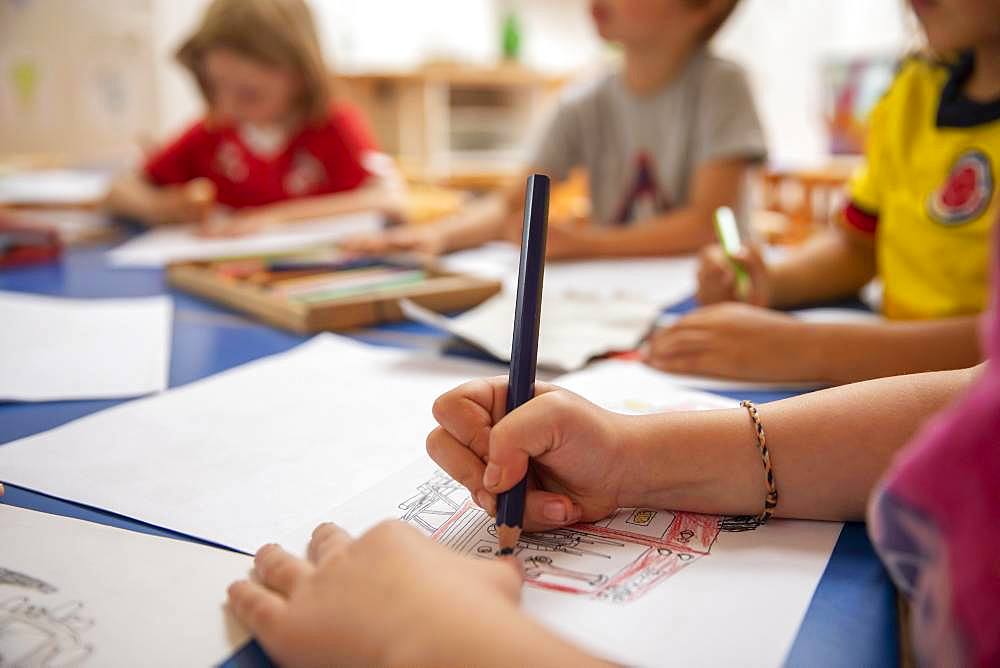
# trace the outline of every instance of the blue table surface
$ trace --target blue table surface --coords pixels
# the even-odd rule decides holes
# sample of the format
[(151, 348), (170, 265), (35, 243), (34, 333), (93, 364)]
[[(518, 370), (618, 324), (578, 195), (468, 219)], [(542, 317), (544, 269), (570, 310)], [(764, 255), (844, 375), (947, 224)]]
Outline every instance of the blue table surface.
[[(110, 269), (106, 264), (103, 247), (68, 250), (60, 263), (0, 271), (0, 289), (75, 298), (133, 297), (171, 294), (175, 306), (169, 386), (176, 387), (268, 355), (286, 351), (308, 338), (273, 328), (167, 287), (161, 270), (143, 269)], [(787, 658), (787, 666), (894, 666), (899, 663), (897, 622), (894, 591), (871, 546), (862, 524), (852, 523), (845, 525)], [(0, 402), (0, 445), (40, 432), (120, 403), (115, 400), (30, 403)], [(39, 492), (8, 485), (4, 503), (150, 534), (198, 542), (203, 541), (102, 510), (51, 497)], [(444, 335), (416, 323), (397, 323), (352, 333), (352, 337), (376, 345), (426, 348), (445, 344)], [(252, 641), (223, 664), (227, 666), (271, 666), (260, 647)], [(793, 395), (786, 392), (721, 392), (727, 396), (765, 402)], [(668, 310), (674, 312), (690, 311), (694, 304), (690, 299)]]

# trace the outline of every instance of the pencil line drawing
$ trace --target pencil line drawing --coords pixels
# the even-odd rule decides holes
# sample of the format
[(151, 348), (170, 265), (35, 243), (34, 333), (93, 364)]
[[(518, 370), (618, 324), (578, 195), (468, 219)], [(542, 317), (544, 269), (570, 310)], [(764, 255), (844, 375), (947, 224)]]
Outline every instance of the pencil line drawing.
[(86, 615), (83, 602), (69, 601), (52, 608), (34, 602), (26, 596), (20, 595), (0, 601), (0, 668), (71, 668), (81, 665), (94, 655), (94, 648), (82, 635), (95, 624), (94, 620)]
[(43, 593), (53, 593), (57, 591), (56, 587), (31, 576), (12, 570), (0, 567), (0, 585), (16, 586), (36, 590)]
[[(601, 521), (557, 530), (522, 534), (514, 553), (522, 562), (527, 585), (617, 603), (627, 603), (635, 600), (683, 568), (708, 555), (720, 532), (726, 531), (726, 517), (643, 508), (622, 508)], [(399, 504), (403, 519), (431, 535), (433, 539), (461, 553), (484, 559), (493, 559), (498, 546), (493, 518), (471, 501), (465, 488), (438, 470), (430, 479), (418, 486), (416, 493)]]

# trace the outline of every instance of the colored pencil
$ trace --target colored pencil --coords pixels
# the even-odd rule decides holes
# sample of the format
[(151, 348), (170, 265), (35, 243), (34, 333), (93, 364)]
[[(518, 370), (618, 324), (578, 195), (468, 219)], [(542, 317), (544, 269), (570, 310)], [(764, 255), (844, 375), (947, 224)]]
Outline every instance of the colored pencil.
[[(550, 182), (547, 176), (535, 174), (528, 177), (525, 199), (517, 294), (506, 407), (506, 414), (510, 413), (533, 397), (537, 360), (548, 213)], [(527, 475), (511, 489), (498, 495), (496, 525), (500, 556), (513, 555), (522, 531), (527, 484)]]
[(736, 279), (736, 289), (737, 295), (741, 300), (745, 300), (749, 294), (750, 284), (750, 277), (746, 270), (734, 259), (734, 255), (740, 252), (743, 247), (736, 218), (732, 210), (728, 207), (720, 207), (715, 212), (715, 230), (721, 246), (734, 271)]

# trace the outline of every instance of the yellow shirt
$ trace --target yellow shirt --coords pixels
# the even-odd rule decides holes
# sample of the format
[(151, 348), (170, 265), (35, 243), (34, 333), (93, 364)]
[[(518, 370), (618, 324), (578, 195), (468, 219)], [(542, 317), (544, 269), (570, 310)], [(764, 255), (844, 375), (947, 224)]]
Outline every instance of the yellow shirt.
[(978, 313), (984, 309), (987, 301), (990, 231), (1000, 211), (996, 194), (996, 169), (1000, 162), (1000, 101), (977, 103), (963, 96), (960, 88), (972, 70), (972, 57), (964, 57), (951, 67), (920, 59), (907, 60), (887, 94), (872, 111), (865, 165), (852, 179), (850, 191), (851, 202), (844, 213), (847, 225), (875, 235), (878, 272), (884, 284), (884, 314), (891, 318), (936, 318)]

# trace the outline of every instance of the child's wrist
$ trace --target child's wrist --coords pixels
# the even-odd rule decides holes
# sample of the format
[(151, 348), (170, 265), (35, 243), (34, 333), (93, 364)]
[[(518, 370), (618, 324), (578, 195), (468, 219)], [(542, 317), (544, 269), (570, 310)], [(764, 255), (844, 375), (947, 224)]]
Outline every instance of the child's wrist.
[(620, 500), (621, 507), (647, 507), (719, 514), (745, 514), (755, 512), (760, 495), (759, 458), (752, 443), (753, 432), (742, 409), (728, 410), (689, 411), (632, 417), (634, 434), (629, 441), (629, 465)]
[(695, 476), (687, 474), (684, 460), (675, 461), (675, 453), (683, 447), (678, 442), (672, 426), (673, 416), (669, 414), (624, 417), (622, 448), (624, 467), (624, 475), (618, 501), (619, 507), (665, 507), (674, 489), (691, 485)]

